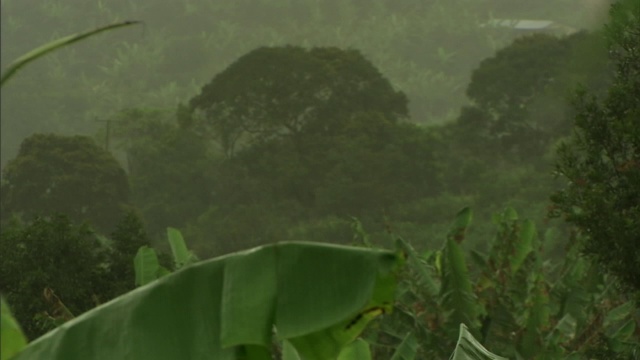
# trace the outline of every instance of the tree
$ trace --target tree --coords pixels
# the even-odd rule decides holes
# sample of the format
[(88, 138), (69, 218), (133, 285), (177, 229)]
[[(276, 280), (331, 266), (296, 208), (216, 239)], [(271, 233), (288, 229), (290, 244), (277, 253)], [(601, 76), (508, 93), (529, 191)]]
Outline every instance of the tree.
[(138, 251), (141, 246), (149, 246), (150, 242), (141, 220), (135, 212), (131, 211), (125, 214), (110, 237), (111, 243), (110, 249), (108, 254), (109, 258), (109, 282), (111, 289), (109, 296), (111, 298), (121, 295), (135, 288), (135, 276), (133, 260)]
[(554, 215), (565, 215), (567, 221), (577, 226), (584, 236), (583, 252), (616, 276), (629, 288), (640, 291), (640, 45), (640, 3), (636, 0), (624, 0), (612, 6), (606, 32), (609, 43), (609, 53), (616, 70), (614, 81), (603, 99), (588, 93), (583, 89), (579, 91), (573, 105), (575, 109), (575, 135), (558, 149), (557, 173), (568, 181), (567, 186), (561, 191), (554, 194), (552, 198), (555, 205)]
[(23, 141), (18, 156), (8, 163), (2, 175), (2, 217), (6, 219), (12, 213), (22, 214), (26, 219), (39, 215), (50, 215), (57, 212), (67, 215), (76, 222), (88, 221), (104, 234), (110, 232), (120, 219), (123, 210), (128, 206), (130, 189), (125, 172), (109, 152), (100, 148), (89, 137), (35, 134)]
[(34, 316), (48, 309), (42, 295), (46, 287), (53, 289), (73, 314), (79, 314), (95, 306), (94, 295), (101, 301), (108, 300), (106, 295), (110, 286), (107, 281), (107, 271), (103, 266), (107, 260), (106, 248), (101, 245), (94, 233), (87, 225), (74, 225), (65, 215), (55, 215), (50, 218), (37, 217), (32, 223), (22, 223), (14, 219), (3, 226), (0, 236), (0, 251), (2, 258), (0, 265), (0, 290), (12, 306), (14, 313), (25, 331), (29, 339), (34, 339), (50, 329), (50, 324), (39, 323)]
[(114, 119), (113, 135), (115, 146), (125, 152), (132, 193), (132, 201), (140, 211), (151, 236), (164, 236), (167, 227), (181, 228), (204, 212), (211, 204), (214, 179), (212, 172), (219, 156), (210, 153), (207, 141), (193, 131), (178, 128), (175, 119), (175, 113), (160, 109), (128, 109), (119, 113)]
[(229, 157), (234, 154), (238, 145), (258, 143), (276, 138), (289, 137), (296, 139), (301, 133), (310, 132), (317, 134), (334, 134), (340, 131), (347, 119), (353, 114), (360, 111), (379, 112), (392, 121), (408, 117), (407, 98), (403, 93), (395, 90), (373, 65), (356, 50), (343, 50), (336, 48), (314, 48), (309, 50), (298, 47), (287, 46), (283, 47), (263, 47), (252, 51), (239, 59), (202, 88), (201, 93), (192, 99), (187, 107), (182, 106), (180, 120), (183, 127), (197, 126), (216, 138)]
[[(120, 221), (109, 239), (97, 236), (87, 223), (77, 225), (64, 215), (58, 214), (48, 217), (38, 217), (30, 223), (24, 223), (13, 217), (3, 228), (0, 237), (0, 251), (3, 255), (3, 260), (0, 264), (0, 291), (12, 304), (13, 309), (31, 340), (51, 329), (52, 324), (34, 319), (34, 315), (40, 314), (48, 309), (42, 295), (45, 288), (51, 288), (73, 315), (77, 315), (99, 304), (121, 295), (135, 288), (135, 277), (133, 260), (140, 246), (150, 245), (140, 218), (133, 212), (128, 212)], [(162, 253), (164, 262), (166, 256)]]
[(579, 82), (596, 89), (603, 88), (610, 77), (603, 54), (604, 46), (598, 38), (600, 34), (579, 33), (563, 38), (542, 34), (537, 34), (516, 39), (512, 44), (497, 52), (493, 57), (483, 60), (478, 68), (473, 72), (471, 82), (466, 90), (467, 95), (478, 109), (475, 115), (469, 111), (463, 112), (461, 128), (468, 128), (470, 124), (469, 116), (475, 116), (474, 132), (489, 133), (489, 143), (485, 142), (486, 146), (495, 147), (497, 143), (499, 151), (515, 153), (519, 157), (536, 157), (542, 154), (553, 139), (567, 135), (570, 129), (569, 122), (559, 120), (567, 109), (564, 101), (569, 89)]

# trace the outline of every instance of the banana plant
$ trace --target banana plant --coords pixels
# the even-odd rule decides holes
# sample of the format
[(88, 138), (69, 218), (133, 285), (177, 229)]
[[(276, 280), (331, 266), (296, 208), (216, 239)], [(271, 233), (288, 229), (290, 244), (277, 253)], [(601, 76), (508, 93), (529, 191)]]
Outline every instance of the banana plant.
[(341, 353), (349, 350), (359, 355), (362, 345), (352, 344), (371, 320), (392, 310), (396, 283), (396, 273), (404, 261), (402, 254), (392, 251), (298, 242), (283, 242), (260, 247), (210, 260), (188, 264), (176, 271), (77, 317), (31, 343), (16, 355), (15, 359), (112, 359), (116, 358), (157, 359), (201, 358), (206, 359), (269, 359), (274, 326), (279, 339), (288, 341), (302, 360), (350, 359)]
[[(148, 246), (141, 246), (134, 259), (134, 268), (136, 277), (135, 282), (137, 286), (145, 285), (172, 272), (170, 270), (160, 265), (156, 251)], [(177, 229), (169, 227), (167, 230), (167, 238), (171, 248), (174, 261), (174, 267), (176, 270), (182, 267), (197, 262), (198, 258), (194, 253), (189, 250), (180, 231)]]

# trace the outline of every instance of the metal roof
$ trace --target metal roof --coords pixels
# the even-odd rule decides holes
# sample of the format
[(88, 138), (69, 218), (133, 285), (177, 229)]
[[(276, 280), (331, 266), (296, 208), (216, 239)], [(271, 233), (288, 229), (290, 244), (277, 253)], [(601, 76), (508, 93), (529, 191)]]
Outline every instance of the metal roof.
[(483, 27), (508, 28), (519, 31), (546, 31), (561, 32), (569, 34), (579, 31), (571, 27), (548, 20), (513, 19), (491, 19), (486, 23), (481, 26)]

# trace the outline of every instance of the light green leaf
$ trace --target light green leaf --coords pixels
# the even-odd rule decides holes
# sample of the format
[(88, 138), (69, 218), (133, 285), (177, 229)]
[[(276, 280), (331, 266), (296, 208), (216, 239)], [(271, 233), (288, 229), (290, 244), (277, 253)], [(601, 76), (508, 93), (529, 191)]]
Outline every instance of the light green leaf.
[(3, 298), (0, 298), (1, 308), (0, 317), (1, 315), (0, 323), (0, 360), (7, 360), (22, 350), (27, 344), (27, 340), (18, 323), (11, 313), (10, 309)]
[(474, 324), (477, 322), (478, 308), (476, 297), (472, 290), (472, 286), (463, 252), (459, 244), (455, 241), (451, 239), (447, 241), (443, 259), (443, 279), (441, 291), (442, 293), (442, 303), (443, 309), (452, 311), (447, 322), (455, 324), (465, 323)]
[(174, 259), (176, 270), (184, 266), (195, 262), (196, 258), (188, 249), (180, 231), (174, 228), (169, 227), (167, 230), (167, 234), (170, 245)]
[(94, 30), (68, 36), (43, 45), (33, 50), (22, 56), (9, 65), (0, 78), (0, 86), (1, 86), (14, 75), (21, 68), (27, 64), (57, 49), (98, 34), (102, 32), (141, 23), (138, 21), (125, 21), (104, 26)]
[(508, 360), (507, 358), (501, 357), (490, 352), (479, 342), (475, 339), (464, 324), (460, 324), (460, 329), (458, 341), (454, 352), (449, 360)]
[[(291, 340), (303, 360), (327, 360), (321, 354), (331, 354), (334, 360), (344, 347), (356, 339), (366, 324), (392, 307), (395, 287), (395, 273), (402, 260), (396, 252), (311, 243), (278, 243), (194, 264), (126, 294), (77, 317), (28, 345), (15, 359), (73, 360), (78, 359), (119, 359), (162, 360), (191, 358), (232, 360), (239, 359), (261, 359), (272, 342), (265, 333), (275, 325), (279, 338)], [(260, 299), (247, 299), (256, 296)]]
[(283, 342), (282, 356), (282, 360), (301, 360), (295, 348), (289, 341), (285, 340)]
[(404, 338), (402, 342), (396, 349), (391, 359), (392, 360), (411, 360), (415, 359), (417, 352), (418, 346), (416, 336), (412, 333), (408, 333)]
[(365, 341), (361, 339), (357, 339), (345, 347), (340, 354), (336, 360), (371, 360), (371, 354), (369, 344)]
[(536, 235), (536, 231), (535, 226), (533, 222), (529, 220), (525, 220), (521, 226), (520, 235), (516, 244), (514, 244), (515, 249), (515, 253), (510, 258), (511, 271), (514, 273), (518, 271), (526, 259), (528, 255), (532, 252), (534, 240)]
[(155, 250), (145, 245), (139, 248), (137, 253), (134, 259), (135, 281), (136, 286), (143, 286), (157, 279), (158, 279), (161, 268), (158, 261), (157, 255)]
[(561, 318), (551, 332), (547, 336), (545, 340), (548, 345), (556, 345), (563, 341), (570, 340), (574, 338), (576, 333), (577, 323), (576, 319), (568, 313)]

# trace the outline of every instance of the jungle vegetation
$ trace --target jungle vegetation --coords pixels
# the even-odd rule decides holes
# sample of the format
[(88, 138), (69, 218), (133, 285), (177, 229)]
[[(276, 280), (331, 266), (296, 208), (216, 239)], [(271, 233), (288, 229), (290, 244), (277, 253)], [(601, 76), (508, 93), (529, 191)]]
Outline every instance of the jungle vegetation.
[[(575, 11), (580, 1), (551, 2), (457, 1), (302, 1), (172, 2), (163, 6), (143, 2), (93, 5), (44, 0), (32, 10), (20, 2), (2, 2), (2, 60), (13, 59), (31, 47), (17, 36), (47, 42), (53, 33), (40, 34), (30, 23), (47, 24), (56, 36), (98, 25), (81, 13), (95, 11), (103, 22), (128, 18), (152, 19), (136, 30), (102, 37), (96, 44), (81, 43), (48, 55), (15, 75), (2, 91), (2, 173), (0, 187), (0, 290), (30, 341), (78, 315), (114, 298), (156, 301), (138, 294), (166, 291), (166, 284), (194, 284), (198, 271), (214, 273), (223, 265), (255, 261), (237, 251), (260, 246), (264, 253), (298, 240), (356, 246), (374, 255), (383, 249), (402, 258), (403, 267), (394, 268), (393, 305), (374, 303), (384, 309), (365, 321), (370, 325), (340, 339), (360, 338), (349, 351), (367, 351), (373, 359), (448, 358), (456, 347), (462, 323), (470, 337), (494, 353), (513, 359), (636, 359), (640, 350), (640, 148), (640, 1), (628, 0), (602, 5), (600, 23), (590, 14)], [(491, 17), (516, 18), (545, 17), (574, 27), (574, 31), (521, 33), (483, 26)], [(363, 304), (338, 306), (333, 298), (325, 304), (340, 325), (372, 314)], [(285, 338), (285, 343), (274, 343), (271, 351), (278, 357), (297, 352), (312, 360), (318, 353), (304, 347), (316, 340)], [(226, 344), (270, 344), (271, 321), (258, 339), (237, 331)], [(262, 350), (243, 347), (237, 358), (261, 359)], [(142, 282), (139, 265), (144, 259), (157, 267)], [(51, 298), (64, 302), (65, 313), (51, 311)], [(189, 275), (180, 268), (201, 258)], [(111, 311), (101, 308), (89, 317), (97, 319)], [(148, 282), (153, 285), (132, 295), (129, 291)], [(138, 316), (129, 307), (118, 316)], [(319, 331), (312, 318), (307, 332)], [(301, 255), (317, 251), (302, 245)], [(305, 262), (334, 271), (315, 260)]]

